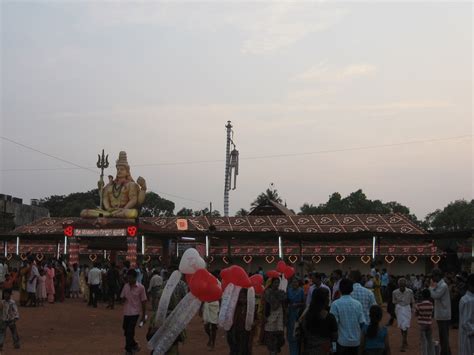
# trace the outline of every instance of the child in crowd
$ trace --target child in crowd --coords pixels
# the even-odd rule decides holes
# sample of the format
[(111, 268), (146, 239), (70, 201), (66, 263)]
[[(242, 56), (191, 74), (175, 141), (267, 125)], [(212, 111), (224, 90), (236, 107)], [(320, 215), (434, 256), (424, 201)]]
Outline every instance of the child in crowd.
[(46, 277), (45, 272), (42, 268), (40, 271), (40, 275), (38, 279), (37, 290), (37, 295), (38, 305), (44, 306), (44, 302), (45, 302), (47, 297), (46, 288)]
[(0, 352), (2, 351), (6, 333), (6, 329), (9, 328), (11, 332), (14, 344), (15, 350), (20, 348), (19, 338), (16, 326), (16, 322), (19, 318), (18, 308), (14, 300), (11, 299), (11, 290), (4, 290), (4, 300), (0, 301)]
[(424, 289), (421, 293), (422, 301), (416, 305), (415, 310), (415, 315), (417, 316), (418, 324), (420, 328), (420, 355), (434, 355), (434, 347), (432, 337), (432, 327), (433, 305), (431, 301), (431, 295), (429, 289)]
[(362, 334), (362, 339), (359, 353), (366, 355), (391, 355), (388, 334), (388, 329), (384, 326), (380, 326), (383, 314), (382, 308), (377, 305), (373, 305), (370, 309), (369, 314), (370, 320), (370, 324), (364, 327)]
[[(5, 291), (10, 291), (10, 294), (13, 290), (13, 288), (15, 280), (10, 274), (6, 274), (5, 276), (5, 280), (3, 284), (3, 291), (5, 294)], [(3, 295), (3, 299), (5, 299), (4, 297)]]

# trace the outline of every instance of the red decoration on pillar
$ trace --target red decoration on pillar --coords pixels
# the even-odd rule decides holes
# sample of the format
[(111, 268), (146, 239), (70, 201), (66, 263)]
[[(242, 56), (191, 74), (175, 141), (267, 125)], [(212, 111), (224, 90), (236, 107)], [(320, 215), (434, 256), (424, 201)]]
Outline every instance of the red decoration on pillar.
[(136, 266), (137, 254), (137, 245), (136, 238), (132, 237), (127, 237), (127, 253), (126, 260), (130, 262), (131, 267), (135, 267)]
[(135, 237), (137, 233), (137, 227), (135, 226), (130, 226), (127, 228), (127, 232), (130, 237)]
[(64, 228), (64, 235), (68, 237), (72, 237), (74, 233), (74, 228), (72, 226), (68, 226)]
[(69, 264), (72, 268), (72, 265), (77, 264), (75, 263), (79, 264), (79, 244), (76, 238), (70, 238), (69, 241)]

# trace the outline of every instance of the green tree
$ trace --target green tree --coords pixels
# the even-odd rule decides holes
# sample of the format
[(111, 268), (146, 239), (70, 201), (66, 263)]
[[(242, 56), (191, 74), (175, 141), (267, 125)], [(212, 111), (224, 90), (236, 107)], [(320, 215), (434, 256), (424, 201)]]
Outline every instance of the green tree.
[(176, 214), (178, 216), (185, 217), (189, 217), (193, 216), (193, 211), (194, 210), (183, 207), (183, 208), (179, 210)]
[(282, 199), (279, 195), (277, 190), (274, 187), (273, 182), (268, 189), (257, 196), (257, 198), (253, 201), (251, 205), (252, 207), (256, 207), (262, 204), (266, 203), (270, 200), (278, 203), (282, 203)]
[(98, 190), (96, 189), (86, 192), (82, 192), (72, 193), (68, 195), (55, 195), (41, 199), (39, 202), (40, 206), (47, 208), (49, 210), (51, 217), (77, 217), (83, 209), (91, 209), (96, 208), (99, 204), (99, 197)]
[(236, 212), (235, 216), (240, 217), (249, 215), (249, 211), (246, 210), (242, 208)]
[(448, 205), (441, 210), (439, 209), (427, 215), (425, 219), (425, 224), (426, 228), (438, 231), (449, 231), (474, 230), (474, 200), (469, 201), (463, 200), (458, 200), (448, 204)]
[[(203, 210), (197, 210), (193, 212), (193, 215), (197, 217), (200, 216), (209, 216), (210, 214), (210, 213), (208, 208), (204, 208)], [(213, 210), (211, 216), (212, 217), (220, 217), (221, 215), (219, 211), (217, 210)]]
[(144, 217), (172, 216), (173, 216), (175, 206), (174, 202), (161, 197), (157, 194), (153, 192), (147, 192), (145, 198), (144, 204), (142, 206), (140, 215)]
[(299, 214), (307, 215), (314, 214), (350, 214), (365, 213), (370, 214), (399, 213), (407, 215), (416, 223), (420, 223), (417, 219), (415, 215), (411, 214), (409, 208), (397, 202), (393, 201), (385, 203), (380, 200), (372, 200), (368, 199), (361, 189), (360, 189), (353, 192), (344, 198), (337, 192), (330, 195), (328, 201), (317, 206), (306, 203), (301, 206)]

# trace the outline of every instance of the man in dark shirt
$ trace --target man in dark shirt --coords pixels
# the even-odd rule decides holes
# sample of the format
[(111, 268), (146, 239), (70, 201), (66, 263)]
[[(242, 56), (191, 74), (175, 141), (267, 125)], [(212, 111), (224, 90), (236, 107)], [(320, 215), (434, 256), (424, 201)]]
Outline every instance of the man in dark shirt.
[(119, 286), (120, 282), (120, 276), (118, 270), (117, 270), (115, 262), (112, 262), (108, 271), (107, 272), (106, 277), (108, 289), (108, 303), (107, 308), (112, 309), (114, 309), (114, 305), (116, 296), (119, 292), (120, 290)]

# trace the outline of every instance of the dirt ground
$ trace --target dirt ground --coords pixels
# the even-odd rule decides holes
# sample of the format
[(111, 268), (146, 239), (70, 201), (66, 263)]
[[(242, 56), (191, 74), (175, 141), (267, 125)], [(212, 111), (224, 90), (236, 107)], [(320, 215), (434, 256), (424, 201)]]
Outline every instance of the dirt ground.
[[(19, 308), (21, 319), (17, 324), (21, 342), (21, 350), (13, 349), (11, 334), (7, 332), (3, 354), (123, 354), (124, 340), (121, 328), (122, 309), (120, 305), (114, 310), (106, 310), (104, 304), (100, 304), (96, 309), (89, 307), (80, 299), (67, 299), (64, 303), (51, 305), (47, 304), (43, 307), (33, 308)], [(186, 329), (188, 337), (185, 344), (180, 348), (180, 355), (191, 355), (207, 353), (222, 354), (227, 354), (228, 350), (224, 332), (219, 330), (216, 347), (213, 352), (209, 352), (206, 346), (207, 339), (200, 320), (197, 316)], [(409, 350), (406, 354), (418, 354), (418, 330), (414, 318), (409, 333)], [(399, 354), (399, 350), (401, 338), (397, 328), (393, 325), (390, 329), (390, 341), (393, 354)], [(136, 338), (142, 347), (140, 354), (147, 354), (145, 337), (146, 329), (137, 327)], [(450, 332), (452, 354), (457, 354), (457, 331)], [(268, 354), (264, 346), (254, 345), (254, 354)], [(288, 351), (286, 346), (282, 354), (287, 355)], [(434, 333), (437, 340), (437, 331), (435, 327)]]

